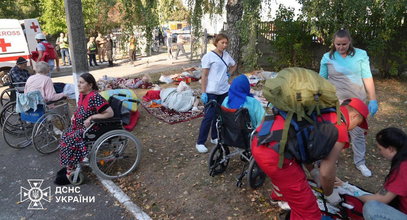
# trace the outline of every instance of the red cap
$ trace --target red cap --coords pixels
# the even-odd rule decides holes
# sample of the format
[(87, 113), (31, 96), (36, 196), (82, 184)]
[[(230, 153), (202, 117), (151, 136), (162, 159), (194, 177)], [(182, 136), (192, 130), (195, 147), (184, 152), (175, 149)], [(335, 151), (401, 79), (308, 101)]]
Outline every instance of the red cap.
[(360, 127), (367, 130), (368, 129), (367, 118), (369, 114), (368, 106), (361, 100), (357, 98), (351, 98), (349, 104), (347, 104), (356, 110), (362, 115), (364, 119), (362, 123), (358, 126)]

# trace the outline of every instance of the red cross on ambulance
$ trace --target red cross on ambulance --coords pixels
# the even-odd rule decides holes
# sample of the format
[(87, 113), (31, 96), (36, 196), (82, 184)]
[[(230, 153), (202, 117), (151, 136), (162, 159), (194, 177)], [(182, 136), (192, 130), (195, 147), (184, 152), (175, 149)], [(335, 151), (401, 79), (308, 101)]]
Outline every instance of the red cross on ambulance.
[(11, 47), (11, 43), (6, 43), (4, 39), (5, 38), (0, 38), (0, 47), (2, 51), (3, 52), (7, 52), (7, 47)]
[(35, 31), (33, 32), (37, 32), (37, 29), (40, 27), (37, 25), (33, 22), (32, 21), (32, 25), (29, 27)]

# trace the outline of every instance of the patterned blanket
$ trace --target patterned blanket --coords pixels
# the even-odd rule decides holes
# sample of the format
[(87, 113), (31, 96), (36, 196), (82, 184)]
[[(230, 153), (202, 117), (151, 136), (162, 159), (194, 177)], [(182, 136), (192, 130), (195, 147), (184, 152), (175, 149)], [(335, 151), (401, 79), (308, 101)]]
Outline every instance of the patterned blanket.
[(179, 112), (172, 110), (169, 109), (162, 106), (158, 107), (149, 107), (151, 106), (151, 102), (147, 102), (143, 100), (141, 102), (142, 106), (146, 109), (146, 111), (158, 119), (165, 122), (169, 124), (173, 124), (188, 121), (203, 116), (203, 109), (199, 107), (199, 111), (191, 111), (191, 110), (187, 112)]

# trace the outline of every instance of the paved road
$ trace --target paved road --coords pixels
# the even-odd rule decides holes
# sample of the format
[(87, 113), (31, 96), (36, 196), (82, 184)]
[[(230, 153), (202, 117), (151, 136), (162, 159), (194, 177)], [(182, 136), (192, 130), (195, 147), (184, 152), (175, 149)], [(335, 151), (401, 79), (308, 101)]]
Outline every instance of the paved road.
[[(91, 174), (86, 183), (80, 186), (80, 193), (65, 193), (55, 195), (57, 186), (53, 183), (56, 173), (60, 168), (59, 163), (58, 152), (48, 155), (41, 155), (31, 146), (21, 150), (12, 149), (6, 145), (2, 137), (0, 137), (0, 220), (19, 219), (107, 219), (132, 219), (132, 216), (121, 207), (117, 202)], [(91, 69), (91, 73), (98, 79), (104, 75), (115, 77), (163, 71), (167, 71), (171, 69), (178, 69), (192, 64), (186, 59), (172, 63), (165, 59), (165, 53), (151, 57), (142, 59), (132, 64), (126, 62), (122, 62), (115, 67), (107, 68), (107, 64), (97, 69)], [(50, 186), (52, 198), (50, 203), (41, 199), (41, 203), (46, 210), (28, 210), (30, 201), (20, 202), (20, 193), (21, 187), (31, 190), (28, 179), (39, 179), (43, 180), (42, 184), (40, 188), (43, 190)], [(71, 67), (63, 67), (60, 73), (55, 73), (52, 78), (54, 82), (60, 82), (73, 83)], [(81, 203), (68, 201), (69, 197), (80, 199), (86, 197), (90, 198), (94, 197), (94, 202), (88, 203), (89, 202)], [(3, 86), (0, 91), (6, 88)], [(195, 61), (193, 65), (197, 65)], [(63, 196), (65, 199), (61, 200)]]
[[(90, 176), (85, 184), (80, 186), (78, 193), (55, 194), (57, 186), (53, 182), (56, 172), (60, 169), (58, 156), (58, 152), (48, 155), (41, 155), (31, 146), (20, 150), (12, 149), (5, 144), (1, 136), (0, 144), (0, 219), (4, 220), (19, 219), (116, 219), (130, 219), (130, 215), (126, 213), (125, 209), (119, 206), (114, 197), (107, 193), (101, 184), (94, 177)], [(40, 189), (51, 188), (51, 203), (43, 200), (40, 202), (46, 210), (28, 210), (29, 200), (20, 203), (20, 190), (22, 186), (30, 191), (31, 187), (27, 181), (29, 179), (43, 179)], [(69, 196), (81, 196), (90, 198), (94, 197), (94, 202), (86, 203), (68, 202)], [(60, 202), (56, 201), (58, 195)], [(65, 202), (61, 199), (65, 196)]]
[[(199, 60), (191, 61), (183, 57), (178, 60), (168, 60), (166, 53), (161, 53), (148, 57), (144, 57), (140, 58), (132, 64), (127, 60), (121, 60), (115, 61), (115, 67), (108, 67), (106, 62), (97, 67), (91, 67), (89, 70), (94, 76), (97, 80), (101, 78), (105, 75), (112, 77), (118, 77), (135, 76), (145, 74), (161, 72), (180, 69), (184, 67), (198, 66), (200, 62)], [(53, 82), (73, 83), (72, 70), (71, 66), (62, 66), (60, 72), (56, 72), (52, 74), (52, 78)], [(8, 87), (2, 86), (0, 89), (0, 93)]]

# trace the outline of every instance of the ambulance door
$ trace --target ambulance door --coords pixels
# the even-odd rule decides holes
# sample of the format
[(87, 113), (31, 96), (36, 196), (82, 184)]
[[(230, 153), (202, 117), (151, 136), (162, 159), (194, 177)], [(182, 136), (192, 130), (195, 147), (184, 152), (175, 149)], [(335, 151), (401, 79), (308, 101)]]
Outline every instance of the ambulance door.
[(16, 65), (16, 61), (20, 56), (26, 58), (24, 59), (29, 59), (29, 52), (23, 30), (18, 20), (14, 19), (0, 19), (0, 71), (7, 70)]
[(24, 22), (25, 32), (28, 45), (29, 49), (30, 52), (36, 50), (37, 42), (35, 38), (35, 35), (39, 33), (41, 33), (41, 29), (39, 23), (36, 19), (25, 19)]

